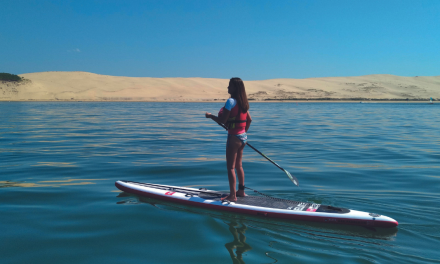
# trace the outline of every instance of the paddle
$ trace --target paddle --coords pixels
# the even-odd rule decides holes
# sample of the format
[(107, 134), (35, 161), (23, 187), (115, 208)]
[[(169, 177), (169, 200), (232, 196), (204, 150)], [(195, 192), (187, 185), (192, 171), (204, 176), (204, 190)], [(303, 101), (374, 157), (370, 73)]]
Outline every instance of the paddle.
[[(277, 167), (286, 173), (286, 174), (293, 183), (297, 186), (299, 186), (299, 183), (297, 178), (289, 173), (288, 171), (284, 169), (275, 162), (273, 161), (264, 154), (262, 153), (251, 145), (252, 144), (247, 143), (247, 145), (253, 149), (255, 151), (265, 158)], [(225, 129), (228, 130), (228, 129), (225, 125), (215, 121), (217, 123)]]

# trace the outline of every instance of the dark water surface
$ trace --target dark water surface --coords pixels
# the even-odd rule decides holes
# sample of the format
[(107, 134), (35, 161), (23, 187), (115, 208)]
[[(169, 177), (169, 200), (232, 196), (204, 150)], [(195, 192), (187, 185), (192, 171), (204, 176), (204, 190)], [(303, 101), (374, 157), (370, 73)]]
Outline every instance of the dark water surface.
[(223, 104), (219, 103), (14, 103), (2, 102), (0, 109), (0, 263), (393, 263), (440, 263), (440, 104), (262, 103), (251, 103), (251, 113), (254, 121), (249, 132), (249, 142), (296, 176), (300, 182), (300, 188), (294, 186), (284, 173), (249, 148), (245, 148), (244, 166), (247, 186), (276, 197), (326, 204), (387, 215), (399, 221), (399, 227), (391, 230), (373, 230), (299, 222), (286, 222), (180, 206), (123, 194), (113, 186), (117, 179), (181, 186), (202, 187), (217, 190), (228, 190), (225, 160), (225, 133), (221, 127), (204, 117), (204, 111), (216, 113)]

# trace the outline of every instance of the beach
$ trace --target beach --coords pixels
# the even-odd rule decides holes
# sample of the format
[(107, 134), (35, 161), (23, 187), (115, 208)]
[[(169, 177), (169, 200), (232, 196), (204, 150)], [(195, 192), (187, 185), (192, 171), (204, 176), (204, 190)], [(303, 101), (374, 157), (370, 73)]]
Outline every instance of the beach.
[[(0, 81), (0, 101), (134, 101), (157, 102), (210, 102), (223, 101), (229, 97), (227, 91), (228, 79), (206, 78), (177, 78), (126, 77), (102, 75), (86, 72), (38, 72), (34, 73), (19, 74), (26, 80), (22, 82), (12, 82)], [(377, 101), (384, 102), (407, 101), (428, 101), (430, 97), (436, 99), (440, 98), (440, 76), (421, 76), (407, 77), (384, 74), (350, 77), (335, 77), (296, 79), (277, 79), (244, 81), (249, 100), (257, 102), (284, 101), (357, 101)]]

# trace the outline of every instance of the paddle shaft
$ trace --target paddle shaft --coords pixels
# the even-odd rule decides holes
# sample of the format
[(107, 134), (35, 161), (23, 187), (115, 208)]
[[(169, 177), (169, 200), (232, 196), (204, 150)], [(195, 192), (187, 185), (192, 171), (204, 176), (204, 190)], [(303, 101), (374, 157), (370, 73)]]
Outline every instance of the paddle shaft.
[[(287, 175), (295, 185), (299, 186), (299, 184), (297, 178), (289, 173), (289, 172), (284, 169), (275, 162), (273, 161), (264, 154), (262, 153), (251, 145), (252, 144), (248, 143), (246, 144), (253, 149), (255, 151), (265, 158), (277, 167), (287, 174)], [(215, 122), (221, 126), (226, 130), (228, 130), (228, 128), (223, 124), (216, 121)]]

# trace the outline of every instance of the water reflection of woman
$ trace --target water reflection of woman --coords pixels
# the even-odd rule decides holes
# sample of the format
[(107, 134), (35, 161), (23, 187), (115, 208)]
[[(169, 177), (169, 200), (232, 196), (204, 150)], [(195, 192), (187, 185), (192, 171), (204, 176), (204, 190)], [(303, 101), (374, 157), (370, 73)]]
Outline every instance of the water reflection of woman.
[[(252, 249), (250, 245), (246, 243), (246, 239), (245, 232), (247, 228), (243, 223), (240, 227), (237, 222), (234, 221), (227, 225), (229, 225), (229, 230), (235, 239), (230, 243), (226, 243), (225, 246), (229, 253), (231, 257), (233, 263), (241, 264), (245, 263), (242, 256), (243, 254), (244, 253)], [(234, 255), (234, 249), (236, 249), (236, 253)]]
[[(243, 81), (239, 78), (231, 78), (228, 87), (228, 92), (231, 96), (226, 102), (225, 106), (220, 111), (218, 117), (208, 112), (205, 114), (206, 118), (210, 118), (219, 123), (225, 124), (228, 128), (228, 135), (226, 147), (226, 156), (228, 177), (230, 189), (230, 195), (221, 199), (226, 199), (232, 202), (237, 201), (237, 197), (245, 197), (244, 172), (242, 165), (243, 150), (247, 141), (247, 132), (250, 126), (252, 120), (249, 111), (249, 105)], [(236, 192), (236, 176), (235, 169), (237, 173), (239, 184), (239, 190)]]

